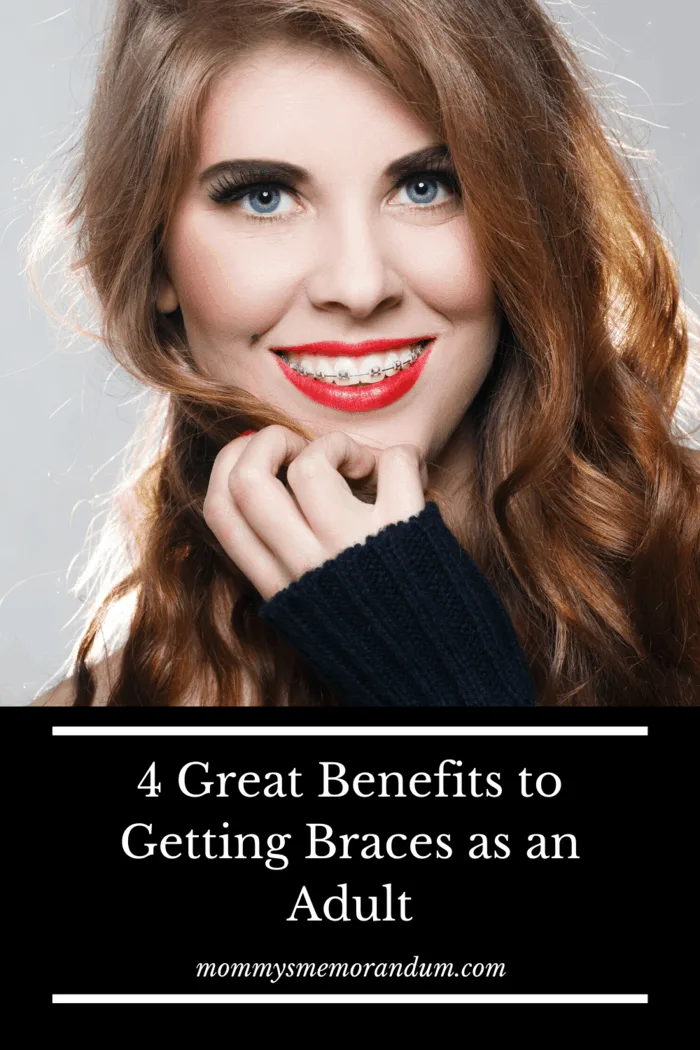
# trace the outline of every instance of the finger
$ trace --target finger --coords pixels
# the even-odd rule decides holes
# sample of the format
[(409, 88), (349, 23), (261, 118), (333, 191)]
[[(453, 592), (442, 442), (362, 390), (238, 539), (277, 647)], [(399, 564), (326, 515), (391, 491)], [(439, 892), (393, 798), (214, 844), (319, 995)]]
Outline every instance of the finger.
[(217, 456), (211, 474), (203, 509), (204, 519), (226, 553), (245, 575), (265, 600), (287, 586), (292, 578), (247, 522), (232, 498), (228, 486), (228, 476), (252, 438), (241, 436), (223, 448)]
[(363, 505), (357, 500), (343, 475), (356, 479), (374, 475), (376, 468), (376, 454), (370, 447), (361, 444), (343, 432), (337, 431), (322, 436), (309, 443), (292, 462), (287, 471), (287, 480), (311, 528), (321, 541), (336, 537), (338, 525), (342, 523), (344, 505)]
[(418, 446), (406, 443), (388, 447), (379, 453), (377, 461), (377, 496), (375, 505), (381, 520), (388, 522), (398, 522), (420, 512), (425, 506), (424, 490), (427, 485), (427, 470)]
[(322, 561), (323, 548), (291, 493), (276, 475), (282, 467), (292, 463), (308, 444), (307, 440), (285, 427), (274, 424), (261, 431), (246, 447), (229, 474), (228, 481), (229, 490), (237, 506), (250, 526), (286, 569), (296, 578)]

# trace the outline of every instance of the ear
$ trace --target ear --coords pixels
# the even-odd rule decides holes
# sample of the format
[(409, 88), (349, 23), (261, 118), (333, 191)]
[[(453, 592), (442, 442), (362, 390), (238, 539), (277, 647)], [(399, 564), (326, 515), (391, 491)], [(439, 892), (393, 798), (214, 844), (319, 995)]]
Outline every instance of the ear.
[(163, 314), (170, 314), (178, 308), (179, 302), (177, 294), (174, 287), (168, 277), (162, 272), (157, 279), (156, 290), (156, 306), (158, 311)]

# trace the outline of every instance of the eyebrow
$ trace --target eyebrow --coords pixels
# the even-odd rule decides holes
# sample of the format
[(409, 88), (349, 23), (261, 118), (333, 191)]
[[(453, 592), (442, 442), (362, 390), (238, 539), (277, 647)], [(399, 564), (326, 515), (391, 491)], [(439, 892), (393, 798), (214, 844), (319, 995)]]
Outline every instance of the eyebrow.
[[(252, 174), (255, 178), (263, 180), (310, 183), (312, 179), (310, 173), (302, 167), (282, 161), (254, 159), (231, 159), (218, 162), (206, 168), (197, 178), (200, 184), (222, 174), (239, 174), (247, 177)], [(397, 181), (419, 169), (428, 170), (433, 167), (451, 165), (450, 149), (444, 144), (434, 144), (411, 153), (391, 162), (382, 175)]]

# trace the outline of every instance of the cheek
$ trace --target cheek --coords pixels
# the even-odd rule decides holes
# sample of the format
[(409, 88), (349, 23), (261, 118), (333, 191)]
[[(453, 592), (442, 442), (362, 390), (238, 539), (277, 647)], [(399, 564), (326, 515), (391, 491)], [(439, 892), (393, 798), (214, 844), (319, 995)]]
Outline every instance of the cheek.
[(184, 220), (174, 226), (169, 244), (168, 259), (169, 271), (177, 291), (192, 348), (216, 345), (222, 336), (245, 338), (268, 327), (282, 311), (294, 285), (294, 279), (289, 267), (283, 265), (279, 252), (271, 251), (268, 238), (247, 237), (239, 232), (233, 233), (225, 217), (207, 215), (188, 222)]
[(487, 321), (493, 314), (495, 303), (493, 284), (479, 257), (466, 221), (458, 221), (427, 231), (431, 235), (423, 237), (420, 252), (415, 252), (413, 270), (415, 285), (420, 291), (421, 297), (436, 310), (452, 321)]
[(443, 346), (443, 353), (430, 358), (427, 376), (433, 384), (438, 412), (434, 421), (449, 430), (454, 423), (453, 416), (460, 415), (477, 394), (492, 365), (498, 342), (500, 323), (494, 285), (481, 260), (466, 220), (460, 219), (424, 232), (421, 251), (413, 254), (412, 281), (419, 297), (448, 322), (452, 335)]

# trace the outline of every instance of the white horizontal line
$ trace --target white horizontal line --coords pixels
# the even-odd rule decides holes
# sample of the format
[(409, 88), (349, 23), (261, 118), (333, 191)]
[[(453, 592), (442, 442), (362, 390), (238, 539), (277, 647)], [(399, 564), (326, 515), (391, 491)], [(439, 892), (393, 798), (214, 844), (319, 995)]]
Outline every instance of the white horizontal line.
[(254, 737), (296, 736), (303, 737), (340, 736), (402, 736), (413, 737), (434, 736), (438, 737), (479, 736), (648, 736), (648, 726), (397, 726), (353, 726), (331, 725), (317, 726), (155, 726), (151, 725), (129, 726), (61, 726), (52, 727), (53, 736), (231, 736)]
[(54, 1004), (97, 1003), (201, 1003), (205, 1004), (222, 1003), (402, 1003), (531, 1003), (576, 1004), (599, 1003), (648, 1003), (648, 995), (610, 994), (518, 994), (503, 993), (485, 994), (415, 993), (411, 992), (402, 994), (365, 993), (329, 994), (306, 994), (302, 993), (274, 994), (261, 993), (257, 994), (56, 994), (51, 997)]

